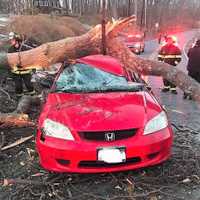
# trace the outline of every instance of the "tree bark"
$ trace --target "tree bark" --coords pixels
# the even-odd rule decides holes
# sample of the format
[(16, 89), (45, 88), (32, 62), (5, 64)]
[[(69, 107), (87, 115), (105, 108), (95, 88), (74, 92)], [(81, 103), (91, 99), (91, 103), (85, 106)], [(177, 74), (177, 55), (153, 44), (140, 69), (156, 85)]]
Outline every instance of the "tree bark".
[(134, 54), (119, 41), (115, 38), (109, 40), (108, 47), (108, 54), (112, 55), (114, 57), (118, 58), (124, 66), (124, 68), (137, 72), (140, 74), (156, 76), (161, 76), (168, 80), (177, 86), (181, 89), (186, 92), (190, 92), (192, 96), (196, 101), (200, 103), (200, 84), (196, 81), (183, 72), (179, 70), (175, 67), (165, 63), (151, 60), (145, 60), (139, 57), (138, 57)]
[[(69, 58), (72, 59), (94, 54), (100, 53), (101, 49), (101, 27), (99, 24), (87, 33), (83, 35), (78, 37), (68, 38), (54, 42), (48, 43), (41, 46), (32, 50), (20, 53), (5, 54), (0, 54), (0, 64), (12, 66), (18, 64), (20, 59), (22, 67), (27, 68), (38, 68), (39, 65), (45, 68), (49, 67), (52, 63), (62, 62)], [(200, 85), (195, 81), (182, 72), (177, 69), (176, 68), (164, 63), (149, 60), (145, 60), (136, 56), (122, 43), (117, 39), (117, 34), (132, 21), (136, 18), (132, 16), (120, 21), (116, 21), (112, 23), (107, 23), (106, 27), (107, 45), (108, 54), (115, 57), (120, 60), (124, 67), (135, 72), (148, 75), (162, 76), (186, 92), (191, 91), (192, 96), (196, 101), (200, 102)]]
[(37, 106), (41, 104), (41, 98), (40, 98), (37, 96), (23, 96), (20, 100), (16, 109), (13, 113), (0, 113), (0, 129), (2, 128), (21, 127), (26, 127), (35, 126), (35, 123), (30, 120), (28, 115), (30, 111), (30, 110), (33, 106)]
[(35, 126), (35, 124), (31, 121), (30, 120), (28, 116), (29, 115), (24, 114), (10, 113), (0, 113), (0, 129), (2, 128), (19, 127), (26, 127)]
[[(18, 53), (10, 53), (6, 54), (4, 53), (0, 53), (0, 67), (12, 67), (20, 63), (21, 68), (41, 68), (39, 67), (48, 68), (52, 64), (65, 61), (70, 58), (71, 59), (79, 58), (88, 55), (100, 53), (101, 45), (101, 25), (98, 25), (85, 34), (81, 36), (75, 37), (71, 37), (54, 42), (47, 43), (40, 46), (36, 48), (31, 50)], [(106, 34), (107, 38), (116, 36), (116, 33), (123, 29), (127, 24), (135, 20), (135, 15), (120, 21), (116, 21), (113, 23), (107, 23), (106, 28)]]
[(15, 66), (20, 63), (21, 67), (32, 68), (47, 68), (52, 64), (59, 62), (62, 62), (69, 58), (77, 58), (85, 56), (91, 54), (94, 49), (90, 46), (92, 42), (90, 41), (92, 36), (88, 33), (84, 35), (79, 37), (63, 39), (56, 42), (47, 43), (42, 45), (37, 48), (27, 51), (24, 52), (7, 54), (3, 53), (0, 54), (0, 66), (11, 66), (9, 67)]

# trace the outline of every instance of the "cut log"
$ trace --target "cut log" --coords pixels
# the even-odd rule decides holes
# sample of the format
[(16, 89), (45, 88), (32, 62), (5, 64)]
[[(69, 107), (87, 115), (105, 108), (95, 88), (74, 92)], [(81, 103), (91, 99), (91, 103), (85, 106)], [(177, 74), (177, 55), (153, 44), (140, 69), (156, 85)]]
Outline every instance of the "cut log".
[(29, 115), (24, 114), (8, 113), (9, 114), (5, 113), (0, 113), (0, 128), (4, 128), (17, 127), (26, 127), (35, 126), (35, 123), (30, 120), (28, 116)]
[(32, 106), (37, 106), (41, 104), (41, 98), (38, 96), (23, 96), (19, 101), (18, 105), (16, 109), (13, 113), (0, 113), (0, 128), (4, 128), (21, 127), (30, 127), (35, 126), (35, 123), (30, 120), (28, 115), (30, 110), (31, 110)]

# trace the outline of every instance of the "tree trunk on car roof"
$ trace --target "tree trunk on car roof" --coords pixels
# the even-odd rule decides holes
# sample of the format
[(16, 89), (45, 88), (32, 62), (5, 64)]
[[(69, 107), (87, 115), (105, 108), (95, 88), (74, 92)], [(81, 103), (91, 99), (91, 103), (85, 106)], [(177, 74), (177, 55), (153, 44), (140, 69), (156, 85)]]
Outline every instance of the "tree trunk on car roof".
[(119, 41), (115, 38), (109, 40), (108, 44), (108, 54), (112, 55), (114, 57), (118, 58), (127, 70), (134, 71), (135, 71), (140, 74), (146, 75), (161, 76), (173, 83), (181, 89), (186, 92), (190, 92), (195, 100), (200, 103), (200, 84), (196, 81), (183, 72), (177, 69), (177, 68), (165, 63), (151, 60), (145, 60), (139, 57), (134, 54)]
[[(93, 54), (100, 53), (101, 49), (101, 26), (99, 25), (92, 29), (87, 33), (81, 36), (70, 38), (68, 38), (54, 42), (49, 43), (42, 45), (39, 47), (25, 52), (8, 54), (0, 54), (0, 66), (3, 65), (13, 66), (19, 63), (19, 59), (23, 68), (37, 68), (40, 66), (47, 68), (53, 63), (62, 62), (69, 58), (72, 59), (81, 57)], [(145, 60), (135, 55), (122, 43), (117, 39), (117, 33), (119, 32), (131, 22), (136, 19), (134, 17), (130, 17), (123, 20), (119, 20), (112, 23), (108, 22), (106, 26), (107, 46), (108, 54), (117, 58), (123, 65), (126, 69), (142, 74), (159, 76), (163, 76), (163, 77), (176, 85), (186, 92), (191, 91), (192, 96), (196, 101), (200, 102), (200, 85), (184, 73), (176, 68), (164, 63), (149, 60)]]

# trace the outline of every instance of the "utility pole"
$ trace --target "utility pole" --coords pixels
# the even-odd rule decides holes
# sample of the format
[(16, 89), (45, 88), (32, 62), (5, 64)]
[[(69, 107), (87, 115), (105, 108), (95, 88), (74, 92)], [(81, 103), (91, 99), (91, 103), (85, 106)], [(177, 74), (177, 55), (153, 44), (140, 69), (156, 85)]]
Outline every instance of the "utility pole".
[(137, 12), (138, 8), (137, 4), (137, 0), (134, 0), (134, 12), (136, 19), (136, 24), (137, 22)]
[[(147, 24), (147, 0), (143, 0), (142, 8), (141, 17), (140, 26), (140, 30), (141, 28), (142, 30), (143, 24), (146, 29)], [(144, 18), (144, 25), (143, 23), (143, 17)]]
[(127, 16), (130, 16), (131, 8), (131, 0), (128, 0), (128, 5), (127, 12)]
[(145, 7), (145, 0), (143, 0), (142, 8), (140, 22), (140, 30), (142, 30), (143, 24), (144, 11)]
[(144, 18), (144, 25), (146, 29), (147, 26), (147, 0), (144, 0), (144, 16), (145, 20)]
[(102, 54), (105, 55), (106, 55), (107, 51), (106, 53), (106, 0), (101, 0), (103, 1), (102, 4)]

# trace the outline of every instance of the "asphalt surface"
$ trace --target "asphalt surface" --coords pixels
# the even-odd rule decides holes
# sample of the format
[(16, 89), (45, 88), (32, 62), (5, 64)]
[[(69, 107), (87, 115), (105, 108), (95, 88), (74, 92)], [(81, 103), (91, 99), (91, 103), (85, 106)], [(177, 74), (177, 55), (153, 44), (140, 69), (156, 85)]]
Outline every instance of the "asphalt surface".
[[(171, 92), (166, 93), (160, 92), (163, 85), (161, 77), (155, 77), (149, 76), (151, 77), (147, 77), (147, 81), (152, 88), (152, 90), (159, 101), (163, 105), (164, 105), (168, 112), (171, 122), (179, 126), (187, 127), (200, 132), (200, 105), (192, 100), (183, 100), (183, 93), (179, 88), (177, 95), (169, 93)], [(188, 59), (187, 58), (186, 47), (188, 43), (190, 43), (191, 39), (196, 36), (198, 30), (190, 31), (178, 34), (177, 35), (178, 40), (183, 53), (181, 63), (176, 67), (179, 69), (186, 73), (188, 72), (186, 68)], [(157, 40), (146, 41), (146, 48), (144, 54), (141, 55), (141, 57), (149, 59), (157, 59), (157, 54), (159, 47)], [(192, 189), (190, 186), (190, 192), (186, 191), (181, 187), (177, 187), (177, 196), (183, 196), (185, 199), (200, 200), (200, 188)], [(193, 135), (194, 139), (198, 143), (200, 143), (200, 134), (196, 135)]]
[[(193, 128), (194, 129), (200, 131), (200, 105), (195, 102), (191, 100), (184, 100), (183, 97), (183, 93), (180, 89), (176, 90), (179, 92), (178, 93), (177, 95), (169, 93), (165, 93), (161, 92), (161, 89), (163, 85), (161, 77), (154, 77), (150, 76), (149, 78), (148, 76), (148, 82), (151, 87), (152, 87), (152, 90), (158, 99), (165, 107), (168, 111), (171, 121), (178, 125), (181, 125)], [(187, 65), (187, 58), (185, 50), (186, 50), (186, 46), (191, 39), (194, 38), (197, 33), (197, 30), (192, 30), (194, 31), (190, 31), (177, 34), (178, 42), (181, 48), (183, 53), (181, 63), (176, 67), (186, 73), (187, 73), (186, 67)], [(157, 40), (151, 40), (146, 42), (146, 45), (145, 52), (139, 56), (150, 59), (156, 59), (159, 46)], [(200, 135), (195, 137), (200, 141)]]

